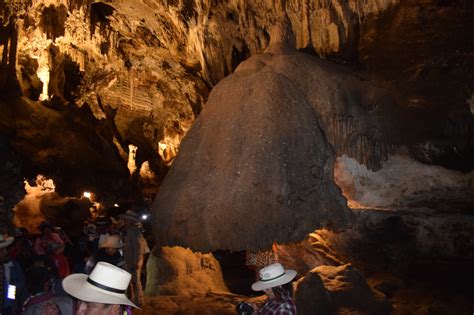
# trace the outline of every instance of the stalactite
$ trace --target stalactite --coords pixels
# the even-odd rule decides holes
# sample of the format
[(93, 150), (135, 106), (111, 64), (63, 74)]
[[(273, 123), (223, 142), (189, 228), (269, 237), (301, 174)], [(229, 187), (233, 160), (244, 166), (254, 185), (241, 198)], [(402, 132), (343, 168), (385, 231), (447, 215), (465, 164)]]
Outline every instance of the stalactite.
[(129, 100), (130, 104), (130, 110), (133, 110), (133, 104), (134, 84), (134, 80), (133, 69), (130, 69), (129, 73), (129, 77), (130, 93), (130, 98)]

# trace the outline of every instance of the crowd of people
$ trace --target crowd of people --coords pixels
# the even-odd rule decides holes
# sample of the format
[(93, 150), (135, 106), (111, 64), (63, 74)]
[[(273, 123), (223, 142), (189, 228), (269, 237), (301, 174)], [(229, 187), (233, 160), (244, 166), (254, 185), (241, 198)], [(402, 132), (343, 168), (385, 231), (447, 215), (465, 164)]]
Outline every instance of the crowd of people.
[[(0, 314), (8, 315), (19, 314), (74, 314), (75, 310), (77, 314), (122, 314), (126, 307), (137, 307), (143, 304), (143, 291), (141, 282), (142, 268), (146, 255), (150, 250), (143, 234), (143, 229), (138, 214), (130, 210), (115, 218), (103, 216), (84, 222), (83, 234), (70, 238), (63, 229), (45, 221), (38, 226), (39, 235), (35, 235), (24, 228), (18, 228), (12, 236), (0, 235), (0, 278), (3, 284), (0, 288)], [(85, 277), (88, 289), (106, 293), (103, 297), (96, 292), (91, 299), (86, 299), (81, 303), (81, 296), (76, 290), (81, 287), (75, 280), (78, 276)], [(95, 313), (90, 305), (104, 304), (105, 309), (100, 309)], [(121, 300), (120, 307), (105, 307)], [(126, 298), (127, 290), (131, 300)], [(108, 274), (107, 279), (101, 277)], [(117, 295), (122, 298), (117, 301)], [(121, 289), (114, 289), (117, 285)]]
[[(82, 235), (71, 238), (60, 228), (44, 220), (38, 227), (40, 235), (33, 235), (23, 228), (19, 228), (14, 236), (0, 235), (0, 278), (4, 284), (0, 288), (0, 314), (7, 315), (19, 314), (36, 315), (78, 314), (85, 315), (104, 314), (115, 315), (132, 313), (132, 308), (137, 308), (143, 305), (143, 291), (141, 281), (142, 269), (146, 255), (150, 251), (137, 213), (129, 210), (119, 216), (118, 221), (110, 217), (100, 216), (93, 221), (85, 222)], [(251, 286), (254, 291), (263, 291), (269, 298), (261, 305), (243, 302), (237, 305), (237, 314), (284, 315), (296, 315), (296, 307), (292, 297), (292, 281), (296, 275), (295, 270), (285, 270), (283, 266), (276, 261), (278, 257), (273, 249), (267, 252), (249, 253), (246, 265), (256, 271), (257, 281)]]

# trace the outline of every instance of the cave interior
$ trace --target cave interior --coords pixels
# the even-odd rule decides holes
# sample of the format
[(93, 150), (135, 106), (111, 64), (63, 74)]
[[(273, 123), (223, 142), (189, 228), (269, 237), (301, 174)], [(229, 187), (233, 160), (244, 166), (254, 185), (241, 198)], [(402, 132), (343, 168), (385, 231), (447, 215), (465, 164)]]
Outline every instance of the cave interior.
[(150, 217), (143, 222), (150, 245), (154, 246), (146, 265), (146, 302), (139, 314), (235, 314), (235, 305), (241, 300), (261, 301), (263, 296), (249, 289), (256, 276), (245, 264), (246, 254), (274, 249), (282, 265), (298, 272), (294, 295), (299, 314), (470, 314), (474, 313), (474, 4), (471, 0), (283, 0), (279, 1), (133, 0), (86, 1), (82, 0), (0, 0), (0, 227), (5, 235), (22, 226), (34, 235), (43, 219), (55, 223), (73, 236), (81, 234), (85, 219), (102, 214), (113, 216), (130, 209)]

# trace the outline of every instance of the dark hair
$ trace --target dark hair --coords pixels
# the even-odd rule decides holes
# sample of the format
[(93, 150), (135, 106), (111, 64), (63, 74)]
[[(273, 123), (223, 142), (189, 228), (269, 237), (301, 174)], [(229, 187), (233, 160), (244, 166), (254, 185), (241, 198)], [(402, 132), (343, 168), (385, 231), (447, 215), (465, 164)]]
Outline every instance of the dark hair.
[(293, 287), (291, 282), (290, 282), (283, 285), (271, 288), (277, 300), (282, 300), (288, 297), (292, 298), (293, 292)]
[(27, 277), (26, 286), (32, 295), (42, 292), (45, 290), (45, 283), (51, 279), (51, 274), (49, 269), (43, 266), (36, 266), (38, 267), (34, 267), (27, 273)]

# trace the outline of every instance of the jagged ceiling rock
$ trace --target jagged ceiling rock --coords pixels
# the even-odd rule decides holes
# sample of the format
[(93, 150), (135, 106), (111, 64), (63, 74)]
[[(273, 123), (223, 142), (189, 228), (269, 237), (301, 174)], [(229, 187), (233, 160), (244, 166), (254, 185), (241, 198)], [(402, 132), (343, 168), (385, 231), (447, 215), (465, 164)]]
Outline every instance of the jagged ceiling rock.
[[(25, 178), (35, 177), (38, 173), (49, 174), (56, 184), (58, 192), (64, 195), (80, 196), (84, 190), (94, 188), (98, 198), (110, 194), (110, 196), (124, 194), (130, 197), (138, 193), (129, 187), (128, 172), (126, 166), (118, 162), (120, 158), (112, 143), (113, 132), (107, 127), (106, 121), (99, 122), (95, 120), (88, 107), (79, 109), (73, 106), (67, 106), (58, 111), (44, 107), (27, 99), (21, 99), (16, 103), (12, 104), (0, 103), (0, 126), (9, 126), (2, 130), (13, 136), (9, 141), (16, 152), (21, 152), (20, 158), (31, 161), (33, 167), (24, 167), (22, 174)], [(10, 122), (14, 122), (13, 127)]]
[[(386, 119), (354, 122), (353, 105), (346, 106), (349, 112), (329, 109), (335, 116), (332, 122), (329, 114), (322, 115), (320, 123), (337, 155), (345, 154), (356, 159), (372, 170), (377, 170), (396, 145), (402, 143), (410, 143), (410, 153), (422, 162), (471, 171), (474, 167), (472, 136), (474, 118), (468, 106), (473, 94), (474, 42), (469, 32), (473, 27), (472, 1), (417, 0), (405, 2), (394, 0), (344, 1), (340, 0), (282, 1), (229, 1), (225, 2), (150, 0), (140, 2), (128, 0), (101, 2), (45, 0), (30, 2), (6, 1), (0, 2), (0, 49), (3, 55), (0, 76), (0, 87), (3, 97), (20, 87), (20, 94), (10, 93), (7, 102), (22, 94), (34, 101), (50, 99), (42, 104), (59, 109), (67, 101), (79, 107), (89, 107), (97, 120), (106, 119), (113, 136), (107, 139), (108, 145), (120, 153), (113, 163), (127, 163), (129, 143), (137, 146), (137, 176), (141, 165), (146, 165), (147, 173), (162, 178), (175, 156), (181, 141), (205, 102), (210, 88), (235, 69), (240, 62), (263, 51), (268, 46), (270, 26), (285, 12), (289, 17), (299, 50), (342, 63), (347, 63), (378, 78), (387, 80), (400, 106), (410, 111), (393, 112), (396, 118), (403, 114), (404, 125), (395, 124), (402, 132), (387, 125), (382, 134), (364, 132), (387, 124)], [(338, 96), (364, 105), (368, 110), (383, 111), (394, 110), (388, 99), (385, 83), (352, 83), (348, 85), (367, 85), (350, 89)], [(31, 153), (32, 148), (20, 153), (24, 157)], [(79, 160), (75, 166), (79, 171), (84, 168)], [(16, 128), (11, 120), (8, 130)], [(384, 141), (391, 132), (390, 143)], [(366, 92), (357, 96), (359, 88)], [(119, 173), (128, 181), (128, 174)]]
[[(203, 105), (210, 87), (234, 70), (241, 61), (262, 52), (269, 43), (269, 28), (284, 11), (288, 14), (296, 39), (297, 48), (327, 58), (335, 57), (342, 62), (354, 62), (371, 73), (394, 82), (402, 91), (401, 97), (406, 106), (418, 108), (419, 113), (412, 112), (414, 122), (424, 120), (411, 135), (412, 142), (423, 143), (429, 139), (434, 145), (445, 149), (443, 159), (433, 158), (436, 152), (426, 152), (421, 158), (414, 147), (415, 155), (425, 161), (455, 167), (458, 162), (465, 164), (464, 169), (471, 169), (472, 146), (469, 142), (473, 121), (465, 102), (472, 95), (473, 41), (465, 32), (473, 27), (471, 1), (411, 1), (402, 3), (396, 0), (346, 1), (272, 1), (228, 2), (150, 0), (145, 2), (127, 1), (92, 2), (88, 1), (44, 1), (28, 2), (7, 1), (2, 3), (2, 49), (13, 52), (2, 61), (10, 77), (14, 77), (15, 69), (24, 94), (34, 100), (55, 96), (82, 106), (89, 105), (97, 118), (109, 117), (117, 129), (115, 144), (126, 160), (128, 143), (138, 146), (137, 158), (139, 165), (148, 160), (152, 170), (163, 173), (174, 158), (180, 142)], [(370, 146), (383, 146), (377, 142), (361, 138)], [(377, 168), (378, 162), (371, 159), (370, 168)], [(431, 27), (418, 27), (420, 21)], [(365, 162), (361, 157), (344, 152)], [(387, 148), (378, 148), (383, 153)]]

